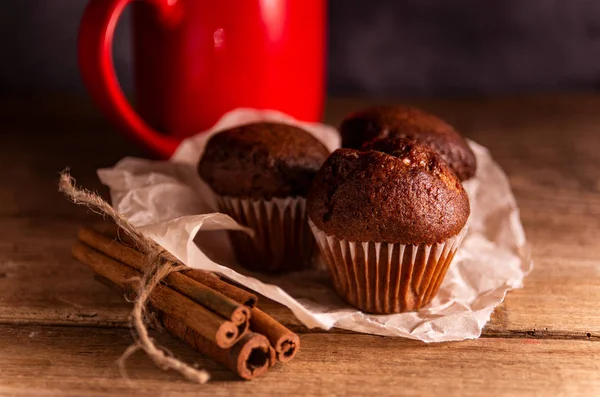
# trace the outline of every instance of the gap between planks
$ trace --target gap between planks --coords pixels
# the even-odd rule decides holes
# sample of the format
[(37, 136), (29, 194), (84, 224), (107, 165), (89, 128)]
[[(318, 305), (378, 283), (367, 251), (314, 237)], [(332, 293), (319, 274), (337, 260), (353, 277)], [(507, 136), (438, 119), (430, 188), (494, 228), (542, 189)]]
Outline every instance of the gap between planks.
[[(572, 332), (560, 330), (538, 330), (534, 329), (530, 330), (488, 330), (484, 329), (480, 338), (501, 339), (529, 339), (552, 340), (583, 340), (595, 342), (600, 342), (600, 333), (592, 332)], [(129, 328), (128, 323), (113, 321), (115, 322), (108, 321), (104, 323), (98, 323), (64, 322), (49, 320), (45, 320), (11, 319), (9, 320), (0, 318), (0, 326), (13, 326), (18, 325), (28, 327), (28, 326), (65, 327), (77, 327), (93, 329), (96, 328), (104, 329), (109, 328)], [(287, 324), (283, 324), (294, 332), (300, 334), (345, 334), (368, 335), (338, 328), (334, 328), (328, 331), (319, 328), (309, 329), (299, 325)], [(384, 337), (386, 336), (371, 335), (375, 337)]]

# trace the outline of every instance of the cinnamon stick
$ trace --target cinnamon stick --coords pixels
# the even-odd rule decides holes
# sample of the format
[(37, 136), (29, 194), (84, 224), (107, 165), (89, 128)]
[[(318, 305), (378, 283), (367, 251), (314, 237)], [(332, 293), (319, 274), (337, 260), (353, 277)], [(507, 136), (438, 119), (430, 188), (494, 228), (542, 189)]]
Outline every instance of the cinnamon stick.
[[(220, 292), (224, 295), (245, 306), (251, 308), (255, 306), (258, 299), (256, 295), (252, 293), (222, 280), (217, 276), (210, 272), (197, 269), (191, 269), (179, 272), (194, 280), (208, 287)], [(101, 234), (116, 239), (127, 247), (138, 252), (134, 247), (135, 243), (130, 239), (126, 233), (121, 230), (114, 224), (105, 225)]]
[[(251, 311), (250, 330), (264, 335), (268, 338), (275, 352), (279, 362), (284, 363), (293, 359), (300, 347), (300, 339), (296, 334), (257, 307), (253, 307)], [(234, 288), (242, 290), (242, 289), (232, 284)]]
[(208, 272), (197, 269), (191, 269), (180, 272), (190, 278), (207, 286), (220, 291), (225, 295), (237, 302), (251, 308), (255, 307), (258, 300), (257, 296), (254, 294), (224, 281)]
[(298, 336), (273, 318), (256, 307), (252, 309), (250, 323), (250, 330), (265, 335), (271, 344), (275, 352), (278, 361), (284, 363), (293, 359), (300, 347), (300, 340)]
[[(212, 288), (203, 283), (197, 281), (178, 272), (173, 272), (166, 276), (163, 280), (168, 286), (221, 316), (233, 322), (238, 328), (238, 334), (241, 335), (247, 330), (250, 314), (249, 308), (225, 295), (216, 288)], [(79, 240), (110, 257), (142, 272), (147, 271), (149, 264), (147, 258), (140, 252), (89, 228), (82, 228), (78, 234)]]
[[(185, 296), (163, 285), (157, 285), (150, 296), (150, 300), (153, 306), (172, 317), (205, 338), (221, 348), (230, 348), (240, 336), (236, 325), (193, 301)], [(91, 268), (94, 272), (115, 284), (123, 291), (134, 288), (133, 283), (140, 277), (140, 273), (130, 267), (126, 266), (82, 243), (76, 243), (72, 248), (73, 256)]]
[[(300, 341), (298, 336), (286, 327), (270, 316), (259, 309), (254, 307), (257, 301), (256, 295), (223, 280), (211, 273), (195, 269), (190, 269), (180, 272), (184, 275), (200, 283), (220, 291), (225, 295), (238, 302), (252, 308), (250, 323), (251, 330), (267, 337), (276, 354), (277, 360), (283, 363), (287, 362), (293, 359), (300, 347)], [(125, 235), (115, 227), (110, 232), (117, 236)]]
[(169, 316), (163, 316), (159, 319), (164, 328), (184, 341), (194, 349), (206, 355), (215, 361), (223, 365), (231, 370), (242, 378), (249, 380), (266, 373), (275, 363), (275, 354), (267, 338), (259, 333), (247, 332), (231, 349), (221, 349), (213, 343), (207, 340), (199, 334), (192, 331), (181, 323)]
[[(275, 353), (266, 337), (252, 332), (247, 332), (231, 347), (227, 349), (222, 349), (215, 343), (188, 326), (180, 319), (162, 311), (153, 299), (150, 307), (155, 313), (160, 324), (168, 331), (184, 341), (196, 350), (228, 368), (242, 378), (249, 380), (266, 373), (275, 362)], [(79, 260), (89, 265), (96, 272), (95, 278), (112, 289), (125, 294), (131, 299), (134, 295), (130, 279), (139, 275), (139, 273), (125, 265), (111, 259), (100, 253), (96, 253), (95, 256), (103, 256), (101, 265), (94, 264), (89, 253), (94, 250), (79, 243), (73, 247), (74, 254)]]

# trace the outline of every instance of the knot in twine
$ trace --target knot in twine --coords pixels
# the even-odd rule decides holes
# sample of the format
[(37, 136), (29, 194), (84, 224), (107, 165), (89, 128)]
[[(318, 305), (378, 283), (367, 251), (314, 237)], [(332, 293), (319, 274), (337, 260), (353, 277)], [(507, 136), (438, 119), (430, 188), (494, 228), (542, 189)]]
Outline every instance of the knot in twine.
[(136, 342), (128, 348), (117, 362), (122, 375), (127, 378), (125, 371), (125, 362), (136, 350), (143, 349), (156, 365), (165, 370), (172, 369), (180, 373), (189, 380), (198, 383), (205, 383), (210, 379), (207, 371), (195, 368), (174, 357), (164, 349), (158, 347), (150, 337), (144, 320), (148, 318), (146, 311), (147, 302), (153, 290), (169, 273), (183, 270), (188, 268), (184, 265), (178, 265), (178, 260), (171, 254), (154, 241), (146, 237), (133, 225), (97, 194), (85, 189), (77, 187), (74, 179), (66, 169), (60, 175), (59, 190), (76, 204), (88, 206), (95, 213), (112, 218), (116, 225), (128, 235), (146, 257), (149, 264), (148, 271), (144, 272), (139, 281), (139, 286), (130, 317), (137, 335), (133, 334)]

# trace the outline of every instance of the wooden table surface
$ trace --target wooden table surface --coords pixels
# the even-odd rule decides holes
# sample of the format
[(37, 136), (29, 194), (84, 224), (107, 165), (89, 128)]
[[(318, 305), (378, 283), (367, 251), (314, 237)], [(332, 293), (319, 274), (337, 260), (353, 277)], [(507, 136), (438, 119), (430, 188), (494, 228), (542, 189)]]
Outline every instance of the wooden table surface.
[[(526, 233), (532, 245), (535, 269), (525, 281), (525, 288), (510, 292), (478, 340), (428, 345), (412, 340), (371, 336), (338, 331), (305, 330), (285, 308), (272, 304), (265, 309), (301, 334), (302, 348), (292, 364), (274, 367), (265, 377), (249, 382), (241, 381), (168, 335), (153, 334), (177, 356), (206, 367), (214, 378), (208, 385), (190, 384), (177, 374), (157, 369), (143, 353), (137, 353), (127, 362), (128, 380), (121, 377), (115, 362), (132, 340), (127, 320), (130, 306), (112, 291), (93, 280), (91, 272), (69, 256), (78, 227), (99, 222), (99, 217), (67, 202), (56, 189), (58, 172), (68, 165), (80, 184), (106, 195), (107, 191), (96, 179), (95, 169), (112, 165), (125, 155), (144, 156), (140, 150), (115, 132), (89, 102), (70, 99), (6, 99), (0, 101), (0, 166), (2, 178), (0, 201), (0, 395), (64, 396), (147, 395), (314, 395), (335, 396), (358, 395), (433, 395), (443, 392), (449, 395), (600, 395), (600, 124), (600, 95), (575, 95), (425, 102), (416, 103), (447, 119), (466, 135), (488, 147), (508, 175), (519, 204)], [(325, 121), (336, 125), (343, 115), (366, 104), (359, 100), (330, 100)]]

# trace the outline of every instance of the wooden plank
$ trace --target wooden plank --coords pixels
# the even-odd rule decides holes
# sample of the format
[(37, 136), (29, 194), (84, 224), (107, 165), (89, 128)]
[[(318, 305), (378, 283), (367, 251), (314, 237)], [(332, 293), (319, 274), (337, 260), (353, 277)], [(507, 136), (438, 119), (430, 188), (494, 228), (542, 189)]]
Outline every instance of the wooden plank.
[(64, 324), (106, 326), (127, 326), (130, 307), (120, 296), (94, 280), (89, 269), (71, 258), (70, 247), (76, 237), (79, 222), (68, 219), (42, 220), (37, 222), (18, 218), (0, 219), (0, 289), (2, 293), (0, 301), (0, 322), (7, 323)]
[[(416, 103), (444, 116), (477, 141), (487, 145), (508, 174), (520, 206), (527, 235), (532, 245), (536, 268), (527, 280), (525, 289), (511, 292), (484, 332), (488, 336), (527, 336), (565, 338), (600, 338), (600, 315), (592, 297), (600, 295), (600, 203), (600, 160), (596, 153), (597, 127), (600, 123), (600, 96), (590, 96), (506, 99), (490, 101), (430, 102)], [(113, 293), (93, 281), (89, 272), (70, 258), (69, 248), (80, 225), (99, 221), (97, 216), (70, 204), (56, 190), (57, 172), (67, 165), (72, 165), (74, 174), (83, 185), (107, 195), (95, 176), (96, 168), (111, 165), (126, 155), (144, 155), (129, 142), (117, 135), (89, 104), (64, 101), (42, 101), (39, 105), (7, 103), (9, 133), (0, 135), (0, 165), (3, 170), (3, 186), (0, 195), (0, 323), (73, 324), (101, 326), (126, 326), (129, 306)], [(327, 120), (336, 125), (343, 114), (367, 104), (360, 101), (331, 101)], [(266, 307), (285, 323), (298, 330), (300, 325), (286, 309), (270, 304)], [(33, 138), (25, 141), (20, 136), (29, 134)]]
[[(8, 233), (0, 232), (0, 248), (2, 252), (0, 263), (0, 288), (2, 295), (0, 302), (0, 323), (63, 324), (101, 326), (127, 326), (130, 306), (111, 290), (93, 280), (91, 272), (70, 257), (70, 248), (79, 224), (70, 220), (45, 220), (41, 225), (18, 219), (0, 220), (6, 227), (1, 230), (19, 231), (23, 229), (23, 234), (11, 232), (13, 241), (7, 244)], [(550, 258), (541, 252), (537, 255), (536, 269), (526, 281), (526, 289), (512, 291), (508, 296), (506, 302), (494, 315), (483, 334), (488, 336), (535, 335), (546, 337), (600, 338), (600, 314), (597, 309), (597, 303), (588, 297), (600, 295), (599, 267), (597, 261), (588, 259), (589, 249), (574, 251), (569, 258)], [(261, 305), (281, 321), (297, 331), (306, 331), (288, 309), (262, 298)], [(54, 231), (52, 238), (48, 238), (48, 226)]]
[(213, 381), (206, 385), (192, 385), (173, 372), (165, 372), (155, 367), (143, 353), (137, 353), (127, 362), (127, 371), (130, 381), (121, 378), (115, 362), (131, 341), (131, 334), (125, 329), (94, 329), (74, 327), (26, 327), (0, 326), (0, 395), (75, 396), (76, 395), (102, 396), (132, 394), (139, 395), (212, 395), (217, 396), (250, 395), (320, 395), (324, 396), (369, 395), (385, 396), (401, 395), (438, 395), (441, 390), (448, 396), (493, 394), (498, 396), (529, 395), (598, 395), (600, 391), (600, 343), (580, 341), (483, 339), (458, 343), (432, 345), (401, 339), (353, 335), (309, 334), (302, 337), (303, 348), (294, 361), (284, 366), (278, 365), (264, 377), (251, 382), (231, 382), (233, 376), (215, 364), (211, 363), (179, 341), (166, 335), (159, 335), (157, 340), (176, 356), (206, 368), (212, 373)]

